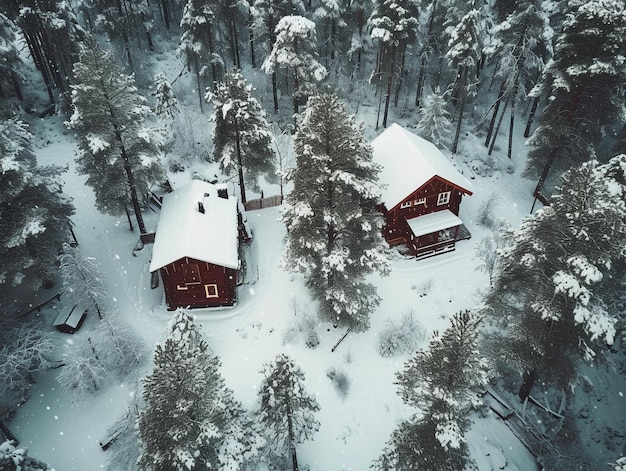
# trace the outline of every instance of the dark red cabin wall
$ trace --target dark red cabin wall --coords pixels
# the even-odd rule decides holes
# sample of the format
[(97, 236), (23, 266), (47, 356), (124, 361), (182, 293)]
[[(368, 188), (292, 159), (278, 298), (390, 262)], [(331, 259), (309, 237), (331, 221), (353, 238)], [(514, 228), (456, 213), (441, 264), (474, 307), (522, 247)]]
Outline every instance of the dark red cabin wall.
[[(237, 270), (185, 257), (160, 269), (167, 303), (169, 309), (175, 309), (179, 307), (203, 307), (226, 306), (234, 304), (236, 298), (235, 293), (237, 281)], [(208, 285), (216, 285), (216, 289), (212, 286), (206, 287)], [(207, 298), (207, 293), (212, 296)], [(218, 297), (212, 297), (215, 293)]]
[[(384, 215), (386, 220), (386, 224), (383, 230), (386, 240), (392, 245), (408, 244), (410, 241), (411, 232), (405, 220), (446, 209), (458, 216), (460, 205), (462, 198), (462, 192), (456, 187), (441, 179), (435, 177), (428, 182), (409, 195), (388, 212), (382, 205)], [(447, 204), (437, 205), (439, 194), (450, 191), (450, 199)], [(421, 198), (426, 198), (426, 204), (414, 205), (414, 202)], [(401, 208), (402, 202), (411, 201), (411, 206), (406, 208)]]

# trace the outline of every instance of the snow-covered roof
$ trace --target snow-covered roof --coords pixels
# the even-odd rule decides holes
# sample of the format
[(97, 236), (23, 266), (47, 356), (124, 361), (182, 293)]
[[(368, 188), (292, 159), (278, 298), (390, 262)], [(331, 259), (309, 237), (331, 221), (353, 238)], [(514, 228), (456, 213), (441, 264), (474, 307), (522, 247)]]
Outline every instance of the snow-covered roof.
[(439, 177), (456, 186), (467, 194), (471, 194), (469, 181), (460, 173), (435, 145), (395, 123), (393, 123), (372, 141), (373, 155), (374, 161), (383, 167), (379, 177), (380, 183), (387, 187), (382, 190), (382, 201), (388, 209), (392, 208), (435, 176)]
[(451, 211), (446, 209), (407, 220), (409, 226), (414, 235), (418, 237), (461, 225), (462, 221), (455, 215)]
[[(237, 203), (234, 197), (218, 197), (217, 186), (200, 180), (194, 180), (183, 187), (172, 192), (164, 197), (155, 239), (150, 269), (151, 273), (183, 257), (189, 257), (197, 260), (235, 269), (238, 267), (238, 236)], [(204, 206), (204, 214), (199, 209), (199, 201)]]

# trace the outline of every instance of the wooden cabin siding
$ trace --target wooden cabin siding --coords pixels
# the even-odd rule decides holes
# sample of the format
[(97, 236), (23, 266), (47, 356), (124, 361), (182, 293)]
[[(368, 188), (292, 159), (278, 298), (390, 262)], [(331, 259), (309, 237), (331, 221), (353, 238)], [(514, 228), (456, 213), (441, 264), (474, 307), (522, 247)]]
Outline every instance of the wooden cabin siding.
[(161, 276), (163, 283), (168, 309), (173, 310), (179, 307), (206, 307), (229, 306), (234, 305), (236, 298), (237, 270), (193, 259), (187, 256), (160, 269)]
[[(383, 229), (384, 237), (391, 246), (406, 244), (410, 249), (413, 244), (411, 228), (407, 225), (407, 220), (446, 209), (458, 216), (463, 193), (458, 187), (438, 177), (435, 177), (405, 198), (389, 211), (382, 204), (378, 207), (385, 217), (385, 225)], [(450, 192), (448, 203), (438, 205), (439, 195)], [(419, 244), (421, 246), (429, 244), (424, 235), (424, 241)]]

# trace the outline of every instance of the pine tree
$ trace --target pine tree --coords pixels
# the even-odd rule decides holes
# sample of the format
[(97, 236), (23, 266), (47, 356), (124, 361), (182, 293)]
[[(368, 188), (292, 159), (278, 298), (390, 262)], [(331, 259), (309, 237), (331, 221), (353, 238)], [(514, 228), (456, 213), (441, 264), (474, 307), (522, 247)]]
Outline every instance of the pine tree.
[(377, 65), (374, 73), (380, 77), (386, 76), (385, 106), (382, 125), (386, 128), (394, 77), (397, 76), (400, 81), (404, 74), (404, 67), (406, 48), (415, 40), (419, 22), (419, 2), (415, 0), (375, 0), (373, 12), (368, 20), (368, 24), (371, 29), (371, 38), (379, 41), (379, 48)]
[(293, 89), (292, 96), (294, 113), (298, 114), (300, 100), (313, 92), (316, 83), (321, 81), (327, 74), (327, 69), (317, 61), (315, 23), (301, 16), (291, 15), (280, 19), (276, 27), (276, 40), (270, 53), (262, 65), (262, 69), (268, 74), (273, 74), (279, 69), (285, 69), (293, 75)]
[(183, 312), (178, 312), (172, 322), (165, 343), (157, 345), (154, 360), (154, 369), (144, 380), (143, 396), (145, 404), (140, 412), (137, 424), (141, 447), (139, 462), (140, 468), (147, 471), (163, 471), (213, 469), (244, 469), (245, 462), (255, 453), (257, 438), (241, 405), (234, 399), (232, 391), (226, 387), (219, 371), (220, 359), (210, 351), (209, 347), (189, 315)]
[(61, 187), (60, 178), (62, 170), (54, 166), (38, 167), (31, 149), (31, 137), (26, 124), (14, 117), (0, 119), (0, 228), (0, 283), (4, 295), (9, 295), (10, 287), (27, 282), (34, 286), (38, 281), (48, 285), (53, 283), (56, 257), (62, 244), (69, 237), (69, 218), (74, 210), (67, 197), (60, 192)]
[(467, 100), (476, 93), (476, 83), (471, 75), (476, 75), (482, 47), (481, 40), (481, 10), (473, 9), (462, 17), (459, 23), (452, 29), (446, 55), (450, 66), (458, 71), (452, 87), (452, 102), (456, 109), (457, 123), (454, 137), (451, 148), (452, 154), (457, 152), (463, 116)]
[(369, 314), (379, 302), (374, 286), (364, 281), (364, 277), (374, 271), (385, 275), (388, 269), (381, 229), (384, 220), (374, 207), (380, 191), (377, 181), (377, 167), (372, 162), (371, 148), (364, 141), (361, 127), (357, 125), (353, 116), (349, 116), (340, 100), (333, 94), (319, 94), (311, 97), (295, 137), (296, 166), (287, 176), (293, 184), (293, 190), (287, 196), (281, 219), (287, 225), (288, 237), (283, 263), (291, 270), (304, 273), (306, 284), (321, 303), (320, 317), (328, 321), (358, 331), (366, 330), (369, 325)]
[(14, 23), (0, 12), (0, 99), (6, 99), (9, 95), (9, 88), (13, 89), (16, 97), (21, 100), (22, 98), (22, 91), (20, 85), (20, 74), (18, 69), (22, 62), (19, 56), (19, 53), (15, 45), (17, 28)]
[(216, 49), (214, 32), (216, 24), (215, 5), (210, 2), (199, 0), (187, 0), (180, 24), (182, 32), (179, 53), (184, 56), (188, 70), (193, 68), (196, 78), (200, 107), (202, 111), (203, 94), (206, 84), (202, 79), (208, 75), (206, 68), (208, 64), (211, 71), (211, 90), (220, 81), (223, 62)]
[(528, 217), (514, 233), (511, 244), (502, 251), (494, 287), (486, 298), (485, 306), (496, 324), (503, 323), (502, 334), (493, 336), (494, 354), (523, 372), (534, 372), (544, 380), (565, 386), (574, 376), (576, 357), (591, 360), (602, 347), (613, 343), (616, 331), (616, 319), (607, 309), (602, 294), (602, 287), (616, 262), (624, 259), (626, 243), (626, 156), (619, 155), (603, 166), (593, 160), (564, 174), (561, 189), (554, 195), (553, 204)]
[(259, 422), (264, 431), (268, 442), (266, 449), (270, 462), (279, 462), (285, 460), (287, 455), (291, 457), (293, 471), (298, 471), (296, 445), (312, 438), (314, 433), (319, 429), (319, 422), (315, 420), (314, 413), (319, 411), (319, 406), (314, 397), (306, 393), (304, 385), (304, 375), (300, 368), (286, 355), (280, 353), (271, 363), (266, 365), (263, 371), (264, 377), (259, 390)]
[(469, 413), (481, 404), (481, 393), (487, 382), (487, 364), (478, 351), (479, 317), (467, 311), (454, 314), (449, 328), (440, 336), (436, 331), (427, 350), (419, 352), (405, 364), (403, 371), (397, 374), (400, 395), (405, 403), (422, 411), (403, 423), (394, 431), (388, 444), (381, 455), (372, 465), (373, 469), (388, 471), (408, 471), (426, 469), (430, 471), (454, 471), (465, 469), (469, 461), (469, 449), (464, 437), (471, 424)]
[[(551, 40), (553, 33), (547, 13), (542, 9), (542, 0), (524, 0), (511, 6), (513, 10), (493, 29), (490, 43), (485, 53), (491, 56), (496, 63), (496, 74), (502, 81), (497, 99), (493, 106), (493, 112), (485, 143), (488, 147), (491, 140), (497, 115), (502, 103), (504, 103), (502, 114), (510, 104), (509, 149), (508, 157), (511, 157), (512, 131), (514, 123), (516, 104), (526, 99), (538, 80), (552, 54), (552, 45)], [(540, 96), (532, 94), (533, 104), (531, 110), (536, 110)], [(494, 142), (496, 138), (497, 132), (493, 137)]]
[(179, 113), (178, 102), (174, 94), (170, 83), (162, 73), (157, 73), (154, 78), (154, 90), (155, 102), (154, 113), (158, 116), (164, 115), (171, 119), (172, 119)]
[(325, 63), (327, 69), (329, 61), (334, 61), (337, 53), (341, 48), (338, 42), (339, 29), (345, 28), (346, 24), (343, 18), (346, 12), (349, 2), (342, 0), (321, 0), (319, 5), (315, 12), (315, 17), (319, 18), (324, 28), (324, 32), (319, 36), (326, 39), (324, 48), (325, 52)]
[(101, 318), (102, 316), (98, 303), (104, 296), (104, 291), (102, 287), (102, 282), (99, 277), (100, 270), (92, 258), (82, 258), (77, 247), (73, 247), (66, 243), (63, 243), (62, 252), (58, 257), (59, 263), (59, 269), (65, 290), (64, 294), (64, 298), (68, 305), (77, 305), (79, 310), (91, 310), (98, 313)]
[(554, 167), (560, 172), (593, 158), (608, 128), (624, 117), (626, 111), (623, 98), (626, 63), (623, 58), (626, 47), (626, 13), (623, 2), (618, 0), (593, 0), (585, 2), (569, 1), (569, 9), (554, 47), (554, 55), (545, 70), (537, 91), (547, 94), (549, 100), (540, 115), (537, 128), (529, 139), (530, 148), (525, 172), (526, 176), (539, 179), (535, 193), (537, 197), (543, 188), (550, 169)]
[(450, 114), (447, 110), (447, 103), (443, 95), (439, 94), (438, 88), (435, 92), (429, 94), (423, 101), (423, 106), (420, 111), (420, 118), (417, 127), (420, 135), (434, 144), (439, 147), (445, 147), (448, 142), (451, 124), (449, 118)]
[(261, 105), (252, 95), (253, 89), (245, 80), (240, 71), (232, 70), (226, 74), (224, 81), (217, 86), (215, 92), (207, 95), (208, 102), (213, 103), (215, 109), (212, 119), (215, 123), (213, 138), (215, 160), (219, 162), (222, 170), (229, 175), (234, 173), (238, 174), (242, 202), (246, 203), (246, 183), (254, 191), (260, 191), (258, 180), (261, 175), (269, 182), (276, 182), (275, 154), (273, 137)]
[(138, 94), (133, 76), (126, 75), (115, 62), (111, 52), (100, 50), (95, 41), (91, 40), (81, 46), (80, 61), (74, 65), (74, 71), (77, 84), (72, 86), (73, 113), (66, 125), (75, 131), (79, 149), (77, 160), (80, 173), (87, 175), (87, 183), (95, 192), (97, 209), (113, 215), (120, 215), (128, 212), (128, 205), (132, 205), (141, 234), (146, 232), (141, 211), (144, 196), (152, 183), (161, 178), (163, 171), (159, 161), (162, 136), (160, 132), (148, 126), (145, 121), (153, 114), (143, 98)]
[(0, 442), (0, 470), (33, 471), (47, 471), (52, 469), (48, 464), (28, 456), (28, 452), (26, 448), (18, 448), (16, 443), (13, 441), (6, 441), (4, 442)]
[[(256, 31), (256, 35), (265, 45), (268, 55), (272, 50), (276, 40), (276, 27), (279, 20), (285, 16), (294, 15), (304, 15), (305, 9), (302, 0), (250, 0), (252, 5), (250, 12), (254, 20), (254, 28)], [(273, 100), (274, 104), (274, 113), (278, 112), (279, 107), (278, 100), (277, 74), (275, 70), (271, 75)], [(254, 52), (254, 44), (251, 38), (251, 48)]]

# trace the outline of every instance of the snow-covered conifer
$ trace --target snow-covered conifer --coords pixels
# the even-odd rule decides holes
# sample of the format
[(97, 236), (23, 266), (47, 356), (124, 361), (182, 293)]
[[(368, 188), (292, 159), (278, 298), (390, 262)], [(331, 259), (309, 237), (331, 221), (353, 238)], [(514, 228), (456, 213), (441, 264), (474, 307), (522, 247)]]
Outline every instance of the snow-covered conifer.
[(460, 19), (459, 23), (452, 28), (446, 56), (451, 67), (457, 71), (454, 82), (451, 86), (452, 90), (452, 102), (458, 108), (456, 129), (451, 148), (452, 153), (457, 152), (464, 110), (468, 98), (476, 93), (476, 83), (473, 77), (477, 69), (480, 56), (482, 52), (482, 12), (478, 9), (472, 9)]
[(229, 175), (238, 174), (242, 202), (246, 203), (246, 184), (256, 192), (260, 190), (258, 180), (260, 176), (273, 183), (277, 181), (274, 145), (272, 134), (261, 105), (252, 95), (253, 89), (245, 80), (241, 72), (235, 69), (227, 73), (223, 82), (217, 85), (215, 92), (207, 95), (208, 101), (213, 103), (215, 109), (212, 119), (215, 123), (213, 138), (214, 152), (214, 159), (219, 162), (222, 170)]
[(385, 77), (385, 104), (382, 125), (386, 127), (394, 77), (401, 81), (404, 74), (406, 48), (415, 40), (419, 23), (419, 2), (412, 0), (375, 0), (373, 10), (368, 22), (371, 37), (379, 42), (378, 58), (374, 74), (380, 78)]
[(14, 23), (0, 12), (0, 98), (6, 98), (8, 95), (8, 89), (13, 89), (17, 98), (22, 98), (22, 92), (19, 81), (19, 75), (18, 68), (22, 61), (19, 56), (19, 52), (15, 45), (17, 28)]
[(626, 112), (623, 98), (626, 69), (624, 54), (626, 47), (626, 10), (622, 0), (591, 0), (586, 2), (571, 1), (560, 33), (556, 39), (553, 58), (547, 65), (537, 89), (534, 93), (546, 93), (549, 98), (539, 117), (538, 126), (529, 139), (530, 149), (524, 174), (535, 178), (540, 177), (539, 190), (550, 169), (555, 168), (561, 172), (595, 157), (597, 146), (601, 144), (607, 130), (618, 121), (623, 121)]
[(285, 469), (290, 458), (294, 471), (298, 470), (296, 450), (296, 445), (311, 439), (320, 426), (314, 415), (320, 408), (315, 398), (306, 392), (304, 383), (305, 377), (301, 369), (286, 355), (280, 354), (269, 364), (265, 365), (263, 372), (264, 378), (259, 389), (259, 410), (258, 421), (263, 429), (267, 440), (266, 451), (266, 457), (270, 464), (282, 463), (281, 469)]
[(440, 336), (436, 331), (427, 351), (420, 351), (406, 363), (402, 372), (398, 373), (399, 394), (407, 405), (417, 408), (420, 412), (401, 424), (393, 433), (382, 454), (372, 465), (374, 469), (382, 471), (409, 471), (423, 469), (435, 471), (462, 470), (469, 462), (469, 449), (464, 437), (471, 424), (470, 411), (481, 404), (481, 393), (488, 381), (487, 363), (478, 350), (478, 326), (481, 319), (467, 310), (453, 315), (450, 326)]
[(137, 423), (141, 445), (139, 465), (143, 471), (179, 471), (195, 469), (216, 469), (231, 470), (244, 469), (245, 464), (256, 452), (258, 439), (241, 404), (234, 399), (232, 391), (227, 388), (219, 371), (220, 359), (210, 351), (207, 343), (189, 315), (182, 311), (175, 314), (164, 343), (157, 345), (154, 360), (154, 369), (144, 380), (143, 397), (145, 404), (140, 411)]
[(279, 69), (285, 69), (292, 74), (293, 84), (293, 93), (292, 93), (294, 113), (299, 113), (299, 101), (313, 92), (316, 84), (326, 77), (328, 70), (317, 61), (317, 39), (315, 31), (315, 23), (302, 16), (294, 15), (282, 17), (276, 27), (276, 40), (270, 53), (262, 65), (262, 69), (268, 74), (273, 74)]
[(377, 167), (372, 161), (371, 147), (364, 142), (362, 127), (357, 125), (354, 116), (348, 115), (342, 102), (333, 94), (320, 94), (311, 97), (295, 137), (296, 167), (289, 172), (288, 177), (293, 184), (293, 190), (287, 195), (281, 218), (288, 230), (287, 246), (283, 257), (285, 265), (291, 270), (304, 273), (306, 283), (321, 304), (320, 316), (328, 321), (360, 332), (369, 328), (369, 314), (379, 302), (375, 287), (363, 279), (372, 272), (386, 274), (389, 268), (385, 253), (386, 245), (381, 235), (382, 217), (375, 207), (380, 191), (377, 181)]
[(107, 375), (107, 371), (100, 358), (90, 336), (80, 339), (76, 344), (72, 343), (65, 344), (64, 362), (57, 377), (59, 384), (67, 391), (72, 394), (74, 400), (78, 402), (84, 395), (96, 393), (105, 382)]
[(563, 385), (572, 378), (575, 358), (579, 355), (587, 360), (593, 358), (599, 348), (613, 343), (616, 331), (616, 318), (608, 312), (602, 294), (602, 287), (612, 267), (626, 256), (626, 189), (624, 176), (626, 172), (626, 156), (620, 155), (603, 165), (591, 161), (564, 173), (561, 189), (554, 195), (553, 203), (527, 218), (513, 234), (511, 244), (501, 250), (498, 274), (495, 278), (493, 288), (486, 300), (487, 311), (493, 313), (495, 323), (504, 322), (503, 337), (494, 336), (495, 353), (522, 371), (534, 371), (546, 381), (556, 381)]
[(96, 205), (101, 211), (114, 215), (124, 214), (130, 204), (133, 208), (141, 233), (146, 232), (141, 211), (143, 199), (152, 183), (160, 178), (163, 172), (160, 162), (162, 138), (161, 132), (147, 125), (146, 121), (152, 114), (143, 97), (138, 94), (133, 76), (125, 74), (115, 61), (110, 51), (102, 51), (93, 39), (81, 45), (80, 60), (74, 67), (76, 82), (72, 87), (73, 113), (66, 125), (75, 131), (80, 153), (77, 158), (79, 172), (87, 176), (87, 184), (93, 188), (96, 198)]
[(178, 114), (178, 102), (173, 92), (171, 84), (162, 73), (157, 73), (154, 78), (154, 86), (155, 106), (154, 111), (157, 116), (161, 116), (164, 115), (172, 119)]
[(52, 356), (56, 349), (56, 345), (52, 333), (37, 325), (21, 321), (21, 325), (13, 326), (4, 319), (4, 327), (0, 333), (0, 416), (4, 416), (11, 412), (28, 398), (29, 391), (35, 379), (34, 375), (49, 368), (53, 363)]
[(31, 149), (31, 135), (25, 123), (14, 117), (8, 117), (4, 119), (0, 118), (0, 228), (0, 285), (1, 289), (0, 299), (11, 293), (10, 287), (27, 282), (34, 286), (42, 282), (51, 283), (56, 266), (54, 266), (61, 244), (69, 238), (69, 218), (74, 210), (68, 199), (61, 192), (60, 174), (62, 170), (56, 166), (38, 167)]
[(420, 135), (433, 143), (439, 147), (445, 147), (449, 141), (450, 127), (451, 127), (450, 114), (447, 109), (447, 103), (445, 98), (441, 95), (438, 89), (425, 97), (423, 101), (423, 105), (420, 111), (420, 118), (417, 127)]
[(4, 442), (0, 442), (0, 470), (14, 471), (47, 471), (53, 469), (47, 464), (29, 456), (27, 448), (18, 448), (18, 445), (13, 441), (6, 441)]
[(182, 32), (179, 52), (184, 58), (188, 69), (193, 69), (196, 76), (196, 81), (200, 102), (200, 106), (202, 110), (203, 91), (207, 85), (205, 79), (210, 68), (211, 73), (210, 82), (211, 88), (220, 81), (223, 67), (223, 61), (216, 48), (215, 42), (216, 12), (216, 5), (209, 1), (199, 0), (187, 0), (184, 9), (180, 24)]
[(92, 258), (81, 258), (79, 249), (64, 242), (62, 251), (58, 258), (59, 262), (59, 269), (65, 290), (63, 296), (66, 303), (70, 305), (76, 305), (83, 310), (89, 310), (102, 316), (98, 303), (104, 296), (104, 291), (100, 277), (100, 270), (95, 262)]

